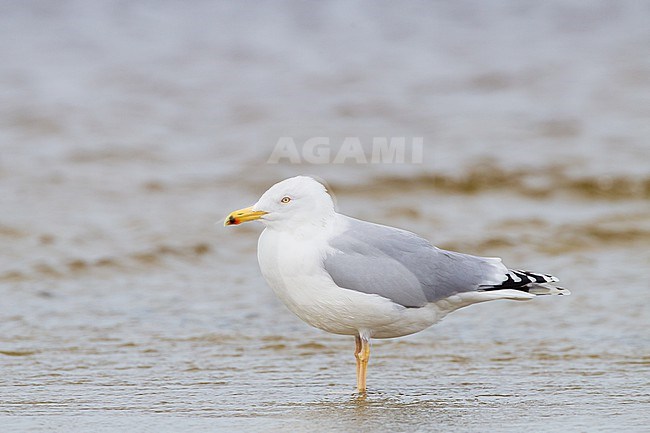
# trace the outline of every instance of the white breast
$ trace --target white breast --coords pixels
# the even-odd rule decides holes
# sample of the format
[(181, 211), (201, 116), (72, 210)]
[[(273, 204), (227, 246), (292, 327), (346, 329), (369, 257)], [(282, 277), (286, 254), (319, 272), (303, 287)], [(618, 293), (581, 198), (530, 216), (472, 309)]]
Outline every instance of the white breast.
[(260, 237), (258, 244), (258, 259), (261, 271), (268, 284), (293, 313), (309, 324), (329, 332), (354, 335), (358, 330), (346, 323), (345, 317), (350, 315), (350, 310), (354, 305), (354, 293), (346, 294), (347, 290), (343, 290), (337, 287), (321, 267), (322, 260), (321, 251), (314, 247), (313, 239), (303, 241), (291, 235), (266, 229)]

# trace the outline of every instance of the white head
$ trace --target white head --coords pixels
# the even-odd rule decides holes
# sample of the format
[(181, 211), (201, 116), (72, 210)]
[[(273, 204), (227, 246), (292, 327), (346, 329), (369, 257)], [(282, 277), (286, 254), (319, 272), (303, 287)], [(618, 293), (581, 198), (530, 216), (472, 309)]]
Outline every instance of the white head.
[(253, 206), (232, 212), (226, 219), (224, 225), (235, 225), (246, 221), (259, 220), (269, 227), (276, 229), (291, 230), (296, 227), (307, 225), (323, 226), (330, 220), (335, 211), (334, 205), (331, 197), (324, 186), (313, 178), (305, 176), (296, 176), (277, 183), (267, 190)]

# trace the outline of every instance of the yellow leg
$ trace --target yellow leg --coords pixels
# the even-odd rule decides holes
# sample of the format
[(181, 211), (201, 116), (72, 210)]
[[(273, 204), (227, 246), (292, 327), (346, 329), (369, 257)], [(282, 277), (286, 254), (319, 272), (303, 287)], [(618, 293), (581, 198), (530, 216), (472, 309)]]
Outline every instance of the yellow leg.
[(358, 383), (361, 365), (359, 355), (361, 351), (362, 347), (361, 337), (357, 335), (356, 337), (355, 335), (355, 350), (354, 355), (356, 362), (356, 371), (357, 381)]
[(355, 340), (357, 348), (355, 355), (357, 362), (357, 389), (359, 393), (366, 393), (366, 383), (367, 367), (370, 355), (370, 344), (368, 339), (357, 336)]

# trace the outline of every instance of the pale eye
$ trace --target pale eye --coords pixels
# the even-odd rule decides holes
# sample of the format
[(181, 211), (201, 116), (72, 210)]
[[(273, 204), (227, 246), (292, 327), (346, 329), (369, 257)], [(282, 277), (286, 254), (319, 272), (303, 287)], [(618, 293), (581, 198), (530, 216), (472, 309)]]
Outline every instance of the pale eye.
[(281, 203), (284, 203), (285, 204), (290, 202), (291, 200), (291, 198), (287, 196), (286, 196), (281, 199)]

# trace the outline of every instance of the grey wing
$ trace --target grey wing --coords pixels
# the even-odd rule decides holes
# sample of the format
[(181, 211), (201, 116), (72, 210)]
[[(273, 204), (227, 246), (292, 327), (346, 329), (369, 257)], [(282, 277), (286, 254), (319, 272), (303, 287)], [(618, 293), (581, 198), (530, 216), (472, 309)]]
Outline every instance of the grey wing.
[(323, 264), (337, 286), (370, 294), (377, 294), (405, 307), (420, 307), (458, 293), (477, 290), (482, 286), (497, 285), (506, 279), (507, 270), (499, 259), (478, 257), (438, 249), (422, 238), (410, 232), (390, 227), (370, 223), (342, 216), (349, 224), (349, 228), (343, 233), (330, 241), (331, 252), (325, 259)]

